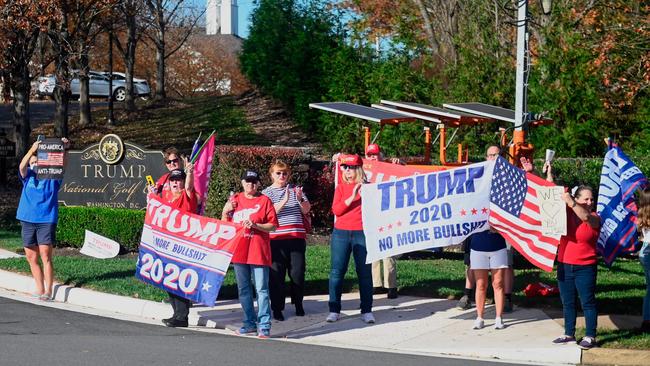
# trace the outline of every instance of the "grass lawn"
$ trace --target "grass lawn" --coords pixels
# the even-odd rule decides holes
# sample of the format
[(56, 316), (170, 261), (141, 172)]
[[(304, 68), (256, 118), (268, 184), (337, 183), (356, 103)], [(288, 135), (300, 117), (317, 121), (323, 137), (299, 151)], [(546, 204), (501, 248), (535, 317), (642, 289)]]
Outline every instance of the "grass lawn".
[[(67, 284), (115, 294), (159, 301), (166, 297), (166, 293), (139, 281), (134, 276), (136, 259), (134, 255), (105, 260), (75, 255), (55, 255), (54, 264), (57, 281)], [(437, 257), (427, 253), (418, 253), (397, 261), (399, 289), (401, 294), (440, 298), (459, 298), (464, 286), (464, 267), (461, 253), (446, 252)], [(600, 313), (640, 315), (645, 282), (642, 269), (637, 260), (619, 259), (611, 269), (599, 265), (597, 297)], [(328, 277), (330, 258), (328, 245), (309, 245), (307, 251), (306, 295), (326, 294), (328, 290)], [(543, 308), (561, 308), (559, 296), (526, 298), (521, 290), (529, 283), (540, 281), (549, 284), (555, 284), (554, 273), (546, 273), (536, 269), (520, 269), (516, 271), (515, 290), (515, 302), (521, 306)], [(650, 335), (631, 330), (599, 330), (598, 340), (603, 347), (641, 349), (650, 349)], [(20, 233), (13, 231), (0, 231), (0, 247), (14, 251), (21, 248)], [(219, 295), (219, 299), (234, 299), (238, 295), (232, 269), (227, 274)], [(29, 273), (28, 265), (23, 258), (0, 260), (0, 269)], [(344, 284), (344, 292), (359, 291), (352, 260)], [(578, 335), (585, 333), (583, 329), (578, 331)]]

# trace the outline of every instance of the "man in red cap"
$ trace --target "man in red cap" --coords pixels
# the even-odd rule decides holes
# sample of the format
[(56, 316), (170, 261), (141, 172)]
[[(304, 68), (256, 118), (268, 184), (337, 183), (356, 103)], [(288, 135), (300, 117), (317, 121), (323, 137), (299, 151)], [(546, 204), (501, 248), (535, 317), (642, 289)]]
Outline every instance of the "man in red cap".
[[(372, 268), (373, 290), (375, 294), (387, 292), (387, 298), (392, 299), (397, 298), (396, 262), (396, 261), (392, 256), (372, 263)], [(365, 157), (367, 160), (384, 161), (379, 145), (375, 144), (369, 144), (366, 148), (365, 153)], [(389, 160), (394, 164), (401, 164), (401, 161), (397, 158), (393, 158)], [(383, 277), (382, 275), (381, 266), (383, 261)]]

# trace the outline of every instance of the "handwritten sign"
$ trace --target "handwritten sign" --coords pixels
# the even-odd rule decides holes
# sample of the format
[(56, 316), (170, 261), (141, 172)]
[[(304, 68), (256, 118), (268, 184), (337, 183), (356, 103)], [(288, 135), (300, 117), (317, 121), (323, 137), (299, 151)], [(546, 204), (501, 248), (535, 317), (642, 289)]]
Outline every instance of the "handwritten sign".
[(541, 187), (537, 188), (538, 198), (540, 202), (540, 212), (542, 227), (542, 233), (545, 235), (566, 235), (567, 229), (567, 223), (566, 204), (561, 198), (565, 188), (558, 186), (553, 187)]
[(120, 244), (112, 240), (88, 230), (85, 230), (85, 237), (83, 246), (80, 251), (80, 253), (96, 258), (102, 259), (113, 258), (119, 253), (120, 248)]

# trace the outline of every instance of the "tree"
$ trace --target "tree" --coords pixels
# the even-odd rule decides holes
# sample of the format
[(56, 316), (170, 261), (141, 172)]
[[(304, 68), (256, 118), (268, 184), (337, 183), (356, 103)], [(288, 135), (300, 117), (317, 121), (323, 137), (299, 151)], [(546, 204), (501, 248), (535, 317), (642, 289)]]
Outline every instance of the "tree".
[(31, 129), (29, 115), (29, 98), (31, 90), (31, 77), (29, 64), (36, 47), (39, 34), (46, 28), (49, 21), (57, 19), (57, 13), (53, 1), (38, 1), (0, 0), (0, 12), (2, 16), (0, 20), (0, 47), (2, 51), (0, 59), (0, 66), (8, 72), (10, 86), (13, 96), (13, 113), (14, 135), (17, 147), (17, 157), (25, 154), (29, 146)]
[(120, 0), (107, 0), (99, 2), (94, 0), (75, 0), (72, 16), (72, 33), (71, 37), (76, 54), (72, 61), (77, 61), (78, 65), (78, 74), (80, 86), (80, 94), (79, 103), (80, 111), (79, 126), (84, 127), (92, 124), (89, 93), (89, 49), (94, 46), (94, 40), (104, 29), (96, 23), (101, 17), (110, 18), (109, 14), (112, 7), (116, 5)]
[(135, 101), (133, 80), (134, 68), (136, 61), (136, 50), (137, 44), (144, 31), (144, 24), (141, 20), (139, 15), (145, 11), (145, 5), (142, 0), (122, 0), (118, 6), (116, 6), (117, 11), (121, 14), (126, 26), (126, 41), (123, 43), (117, 36), (115, 39), (115, 45), (124, 60), (125, 68), (126, 96), (125, 105), (127, 112), (131, 112), (135, 111)]
[[(155, 99), (161, 100), (166, 98), (165, 83), (165, 67), (166, 59), (175, 53), (183, 46), (194, 29), (196, 24), (203, 12), (193, 12), (183, 6), (188, 2), (184, 0), (146, 0), (146, 4), (149, 12), (149, 31), (147, 35), (154, 45), (156, 52), (156, 82)], [(168, 43), (168, 29), (171, 25), (177, 30), (171, 34), (175, 36), (172, 43)]]
[(293, 0), (262, 0), (252, 15), (252, 23), (249, 37), (244, 42), (240, 60), (243, 72), (249, 79), (263, 90), (282, 102), (292, 111), (297, 121), (308, 131), (315, 132), (316, 114), (308, 108), (308, 103), (320, 100), (326, 88), (322, 81), (328, 56), (335, 50), (341, 39), (335, 32), (333, 15), (322, 3), (316, 2), (304, 6)]

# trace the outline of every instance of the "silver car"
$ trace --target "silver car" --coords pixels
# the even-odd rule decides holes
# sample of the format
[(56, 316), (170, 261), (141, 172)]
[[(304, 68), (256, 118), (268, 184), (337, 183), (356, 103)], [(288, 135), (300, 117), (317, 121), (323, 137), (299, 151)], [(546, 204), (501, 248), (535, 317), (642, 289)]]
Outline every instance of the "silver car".
[[(133, 77), (133, 81), (134, 89), (134, 94), (146, 100), (150, 95), (150, 87), (147, 80)], [(126, 74), (119, 72), (112, 72), (112, 80), (126, 83)], [(101, 74), (108, 77), (111, 74), (108, 72), (102, 72)], [(122, 92), (125, 93), (125, 91)]]
[[(112, 85), (112, 90), (109, 94), (109, 81), (108, 76), (101, 72), (89, 71), (89, 97), (96, 97), (107, 98), (111, 95), (117, 101), (124, 101), (126, 98), (126, 85), (124, 80), (114, 79)], [(47, 96), (52, 96), (56, 83), (56, 79), (54, 75), (49, 75), (38, 78), (37, 94)], [(79, 78), (73, 70), (73, 75), (75, 75), (70, 84), (71, 94), (72, 98), (78, 98), (80, 94), (80, 85)], [(146, 91), (141, 88), (134, 82), (137, 95), (149, 95), (149, 88), (147, 84)]]

